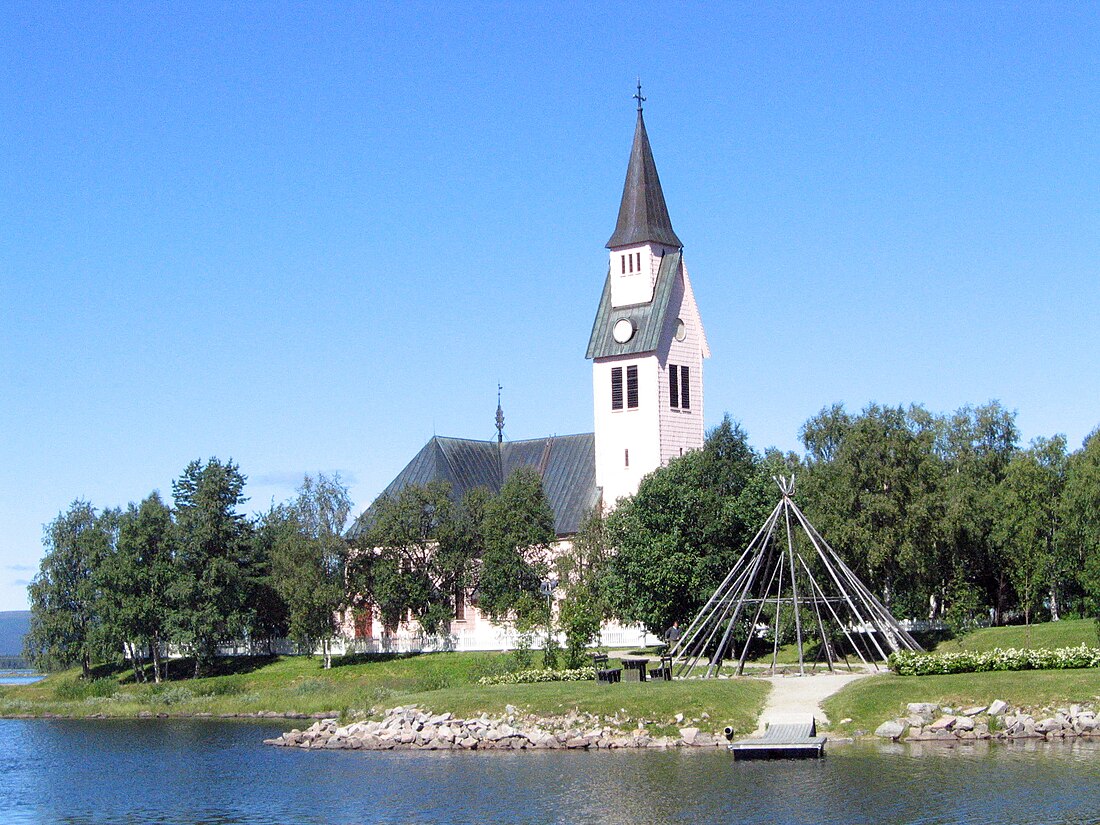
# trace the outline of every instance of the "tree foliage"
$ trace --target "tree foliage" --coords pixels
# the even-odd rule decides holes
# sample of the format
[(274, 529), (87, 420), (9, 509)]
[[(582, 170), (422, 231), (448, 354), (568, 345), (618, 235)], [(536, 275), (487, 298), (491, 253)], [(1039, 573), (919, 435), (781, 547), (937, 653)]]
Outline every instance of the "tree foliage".
[(660, 634), (674, 621), (687, 622), (722, 580), (770, 507), (762, 509), (760, 477), (766, 465), (748, 444), (746, 433), (727, 417), (719, 427), (709, 433), (704, 448), (687, 454), (645, 476), (636, 495), (620, 503), (607, 519), (608, 536), (616, 551), (607, 565), (603, 585), (612, 611), (626, 622), (642, 622), (650, 632)]
[[(1014, 456), (1010, 461), (996, 491), (993, 534), (1026, 622), (1030, 623), (1032, 614), (1040, 603), (1043, 595), (1057, 589), (1057, 581), (1054, 576), (1057, 569), (1058, 519), (1058, 504), (1065, 481), (1066, 463), (1066, 443), (1062, 436), (1051, 439), (1037, 439), (1031, 448)], [(1057, 604), (1057, 593), (1050, 603)]]
[(139, 505), (131, 504), (120, 516), (117, 542), (113, 551), (103, 559), (98, 572), (99, 585), (103, 600), (105, 621), (111, 628), (113, 638), (125, 648), (135, 670), (135, 677), (140, 682), (144, 677), (143, 662), (151, 661), (155, 682), (163, 679), (162, 651), (170, 635), (172, 608), (170, 590), (175, 571), (176, 533), (171, 510), (154, 491)]
[(97, 572), (101, 563), (111, 552), (116, 519), (111, 511), (100, 516), (87, 501), (78, 500), (46, 526), (43, 540), (46, 550), (38, 572), (28, 588), (31, 611), (31, 627), (25, 642), (25, 656), (34, 668), (53, 671), (79, 663), (86, 678), (93, 662), (110, 653), (109, 641), (103, 631), (103, 607), (97, 580)]
[(538, 595), (541, 580), (550, 570), (549, 550), (556, 537), (554, 529), (554, 516), (544, 492), (539, 474), (532, 467), (519, 467), (504, 482), (499, 493), (486, 503), (483, 530), (485, 548), (479, 578), (480, 608), (490, 616), (499, 619), (511, 614), (534, 615), (539, 611)]
[(190, 463), (173, 486), (179, 540), (176, 573), (172, 586), (174, 604), (173, 624), (176, 641), (190, 651), (195, 659), (195, 675), (212, 662), (219, 644), (240, 637), (248, 623), (251, 587), (255, 571), (250, 521), (237, 509), (247, 500), (243, 494), (246, 479), (234, 463), (211, 458), (204, 464), (197, 460)]
[(1063, 563), (1079, 571), (1079, 580), (1088, 598), (1088, 610), (1095, 616), (1100, 617), (1100, 428), (1087, 437), (1082, 449), (1069, 456), (1063, 496), (1059, 504), (1059, 516), (1064, 529)]
[(451, 486), (444, 482), (432, 482), (425, 486), (409, 485), (394, 496), (382, 497), (372, 506), (373, 523), (352, 559), (353, 589), (378, 607), (385, 625), (393, 629), (407, 615), (414, 617), (426, 633), (435, 634), (447, 629), (455, 614), (455, 599), (464, 595), (470, 583), (472, 565), (482, 552), (482, 523), (487, 491), (479, 489), (469, 491), (457, 506), (451, 499)]
[(297, 490), (297, 496), (290, 504), (276, 507), (264, 518), (263, 531), (270, 535), (271, 570), (273, 587), (285, 604), (290, 638), (310, 655), (319, 644), (322, 648), (325, 667), (331, 667), (331, 644), (338, 631), (337, 612), (345, 602), (345, 570), (348, 553), (343, 534), (352, 506), (348, 492), (338, 476), (330, 477), (320, 473), (316, 478), (306, 475)]

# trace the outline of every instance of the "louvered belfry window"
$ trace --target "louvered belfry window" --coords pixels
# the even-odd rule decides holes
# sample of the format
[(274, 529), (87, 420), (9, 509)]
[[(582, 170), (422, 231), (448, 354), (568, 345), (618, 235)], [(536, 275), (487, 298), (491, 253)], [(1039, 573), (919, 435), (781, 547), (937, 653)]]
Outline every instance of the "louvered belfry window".
[(627, 407), (633, 409), (639, 407), (638, 376), (638, 367), (634, 365), (626, 367), (627, 389)]
[(619, 410), (623, 409), (623, 371), (622, 367), (614, 367), (611, 371), (611, 395), (612, 399), (611, 404), (613, 410)]
[(691, 405), (690, 394), (690, 385), (689, 366), (668, 365), (670, 407), (689, 410)]

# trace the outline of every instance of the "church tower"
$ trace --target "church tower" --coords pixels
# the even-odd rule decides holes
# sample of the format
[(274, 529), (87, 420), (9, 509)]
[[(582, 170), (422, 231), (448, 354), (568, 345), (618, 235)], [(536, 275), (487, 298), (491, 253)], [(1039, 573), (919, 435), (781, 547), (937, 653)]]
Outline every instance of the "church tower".
[(685, 452), (704, 446), (702, 362), (710, 353), (683, 259), (681, 242), (672, 227), (644, 123), (639, 86), (636, 127), (616, 227), (606, 246), (610, 250), (609, 269), (585, 357), (593, 361), (593, 380), (596, 482), (607, 507), (614, 507), (619, 498), (634, 494), (643, 476)]

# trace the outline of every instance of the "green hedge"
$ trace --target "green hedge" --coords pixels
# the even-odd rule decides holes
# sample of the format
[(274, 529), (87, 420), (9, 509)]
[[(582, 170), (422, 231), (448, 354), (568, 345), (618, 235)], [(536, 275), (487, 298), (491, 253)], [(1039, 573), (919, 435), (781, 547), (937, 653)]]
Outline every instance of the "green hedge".
[(514, 684), (527, 684), (551, 682), (567, 682), (593, 680), (596, 678), (596, 672), (594, 667), (581, 667), (583, 668), (561, 670), (543, 669), (536, 669), (483, 677), (479, 679), (479, 685)]
[(920, 653), (909, 651), (901, 651), (891, 654), (888, 661), (890, 668), (899, 675), (929, 675), (977, 672), (1091, 668), (1100, 667), (1100, 648), (1091, 648), (1083, 644), (1077, 647), (1069, 647), (1054, 649), (1004, 649), (998, 648), (988, 651), (965, 651), (953, 653)]

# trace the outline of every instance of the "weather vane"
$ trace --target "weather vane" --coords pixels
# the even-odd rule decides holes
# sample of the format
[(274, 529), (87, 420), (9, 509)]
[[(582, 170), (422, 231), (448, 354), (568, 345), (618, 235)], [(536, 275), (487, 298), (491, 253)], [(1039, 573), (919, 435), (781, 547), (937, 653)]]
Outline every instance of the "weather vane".
[(641, 94), (642, 88), (639, 77), (637, 80), (637, 91), (633, 98), (639, 102), (637, 108), (640, 113), (642, 110), (642, 105), (647, 99)]

